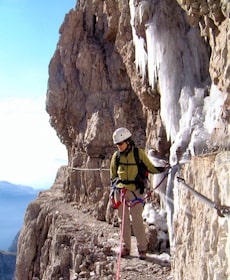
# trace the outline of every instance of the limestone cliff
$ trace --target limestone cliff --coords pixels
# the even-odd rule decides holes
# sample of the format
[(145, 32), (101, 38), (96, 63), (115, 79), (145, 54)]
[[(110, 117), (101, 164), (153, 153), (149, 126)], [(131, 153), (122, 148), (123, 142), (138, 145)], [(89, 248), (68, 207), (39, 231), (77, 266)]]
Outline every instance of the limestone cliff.
[[(168, 225), (171, 235), (173, 274), (175, 279), (194, 279), (194, 269), (198, 268), (196, 276), (200, 279), (230, 279), (229, 238), (229, 219), (219, 217), (214, 209), (206, 206), (183, 188), (177, 180), (178, 173), (190, 185), (217, 203), (230, 205), (229, 183), (230, 113), (230, 47), (229, 18), (230, 8), (229, 1), (194, 0), (178, 1), (166, 0), (124, 1), (78, 0), (75, 8), (66, 15), (60, 30), (60, 38), (55, 52), (49, 66), (49, 77), (46, 106), (51, 123), (68, 152), (68, 166), (59, 171), (57, 180), (52, 189), (40, 195), (27, 209), (24, 226), (19, 239), (17, 263), (17, 279), (74, 279), (73, 274), (85, 271), (83, 261), (87, 254), (82, 251), (81, 243), (84, 238), (80, 236), (80, 241), (75, 240), (76, 224), (68, 209), (77, 205), (78, 209), (86, 209), (98, 220), (109, 222), (111, 214), (109, 204), (110, 183), (108, 170), (111, 156), (115, 149), (110, 136), (116, 127), (125, 126), (131, 130), (136, 144), (147, 150), (152, 147), (162, 156), (167, 157), (172, 165), (184, 159), (187, 163), (181, 166), (176, 176), (169, 180), (168, 190), (174, 203), (168, 207)], [(97, 279), (105, 279), (112, 269), (106, 262), (103, 273), (92, 267), (88, 268), (98, 272)], [(103, 248), (99, 241), (93, 246)], [(87, 249), (95, 255), (95, 250)]]

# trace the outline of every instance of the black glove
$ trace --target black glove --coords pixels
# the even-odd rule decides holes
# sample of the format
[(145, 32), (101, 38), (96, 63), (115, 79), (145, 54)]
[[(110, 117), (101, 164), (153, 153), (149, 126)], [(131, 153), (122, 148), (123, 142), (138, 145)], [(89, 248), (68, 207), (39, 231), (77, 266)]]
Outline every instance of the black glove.
[(165, 167), (154, 167), (161, 173), (167, 170), (167, 168)]

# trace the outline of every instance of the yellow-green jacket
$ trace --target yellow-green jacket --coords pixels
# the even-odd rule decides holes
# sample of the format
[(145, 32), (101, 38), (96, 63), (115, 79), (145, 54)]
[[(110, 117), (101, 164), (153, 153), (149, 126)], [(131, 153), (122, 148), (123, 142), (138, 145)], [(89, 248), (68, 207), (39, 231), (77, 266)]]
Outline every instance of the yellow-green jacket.
[[(124, 153), (120, 153), (120, 156), (119, 165), (117, 169), (116, 162), (116, 154), (117, 152), (114, 153), (111, 160), (110, 169), (110, 175), (112, 182), (117, 176), (120, 180), (125, 181), (135, 181), (135, 179), (138, 173), (138, 168), (134, 155), (134, 147), (132, 147), (132, 148), (128, 154), (126, 156)], [(143, 150), (139, 148), (138, 150), (139, 154), (139, 161), (142, 161), (145, 165), (149, 173), (153, 173), (154, 174), (159, 173), (159, 172), (152, 163)], [(137, 186), (133, 183), (131, 183), (124, 185), (124, 183), (118, 183), (115, 187), (122, 188), (124, 187), (131, 191), (135, 191)]]

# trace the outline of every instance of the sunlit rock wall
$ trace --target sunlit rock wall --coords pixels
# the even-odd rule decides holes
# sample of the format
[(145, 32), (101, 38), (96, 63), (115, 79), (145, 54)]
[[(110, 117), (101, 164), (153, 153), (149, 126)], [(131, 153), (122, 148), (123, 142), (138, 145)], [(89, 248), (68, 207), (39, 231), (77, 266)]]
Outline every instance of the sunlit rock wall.
[(86, 170), (101, 168), (108, 169), (111, 155), (115, 149), (111, 137), (113, 130), (120, 126), (127, 126), (133, 133), (135, 142), (140, 146), (146, 148), (154, 148), (162, 155), (170, 157), (172, 165), (186, 154), (187, 159), (193, 156), (229, 148), (229, 41), (229, 1), (173, 1), (169, 0), (155, 1), (84, 1), (77, 1), (76, 9), (67, 14), (60, 30), (60, 39), (49, 67), (49, 81), (47, 95), (47, 110), (50, 115), (51, 125), (55, 128), (60, 139), (67, 147), (69, 162), (69, 175), (65, 185), (65, 193), (67, 201), (78, 201), (80, 205), (94, 205), (94, 216), (104, 221), (108, 202), (109, 184), (109, 170)]
[[(201, 35), (205, 37), (209, 42), (212, 49), (210, 60), (210, 72), (212, 79), (218, 86), (222, 91), (230, 93), (230, 58), (229, 54), (230, 40), (230, 32), (229, 28), (230, 14), (230, 2), (227, 0), (208, 1), (208, 0), (201, 1), (193, 0), (176, 0), (186, 12), (188, 16), (189, 23), (193, 26), (199, 26), (201, 31)], [(228, 107), (230, 101), (228, 99)]]
[[(144, 148), (155, 148), (161, 155), (169, 156), (170, 140), (174, 145), (171, 158), (176, 161), (177, 150), (186, 151), (192, 134), (193, 140), (191, 147), (193, 154), (207, 151), (205, 145), (206, 137), (199, 139), (198, 143), (194, 140), (200, 133), (204, 116), (200, 116), (192, 122), (195, 128), (191, 130), (192, 124), (188, 124), (189, 129), (184, 133), (183, 128), (179, 130), (181, 118), (187, 111), (186, 107), (189, 102), (190, 94), (193, 95), (196, 87), (200, 88), (204, 97), (209, 96), (211, 85), (217, 84), (222, 91), (224, 102), (218, 115), (220, 126), (213, 126), (212, 133), (216, 144), (214, 149), (218, 149), (218, 143), (225, 147), (228, 145), (229, 115), (228, 71), (229, 61), (228, 48), (229, 40), (227, 40), (229, 20), (224, 12), (220, 20), (214, 25), (209, 27), (209, 36), (202, 37), (202, 31), (199, 25), (194, 23), (190, 26), (185, 12), (176, 1), (130, 1), (78, 1), (76, 8), (66, 15), (64, 22), (60, 29), (60, 38), (55, 52), (49, 67), (49, 79), (47, 95), (47, 110), (50, 115), (51, 125), (56, 129), (58, 137), (67, 147), (69, 162), (69, 178), (65, 186), (68, 201), (77, 200), (82, 203), (95, 203), (95, 215), (103, 219), (105, 215), (105, 207), (98, 206), (101, 199), (103, 204), (108, 200), (108, 196), (102, 188), (109, 187), (109, 176), (108, 171), (91, 172), (84, 170), (80, 171), (75, 168), (108, 168), (111, 155), (115, 148), (112, 143), (111, 135), (115, 128), (126, 125), (133, 133), (135, 143)], [(163, 55), (160, 63), (155, 61), (156, 70), (153, 68), (150, 53), (146, 58), (147, 48), (155, 44), (159, 47), (159, 55)], [(150, 24), (154, 27), (153, 22), (159, 29), (157, 36), (147, 36), (146, 31)], [(188, 100), (179, 106), (180, 94), (188, 88)], [(224, 46), (211, 43), (220, 34), (226, 39)], [(223, 66), (223, 71), (214, 71), (219, 73), (220, 86), (212, 71), (207, 70)], [(206, 16), (212, 18), (217, 12), (212, 5), (208, 5), (209, 12)], [(218, 56), (222, 66), (211, 59)], [(195, 5), (187, 1), (183, 8)], [(155, 78), (148, 76), (151, 71), (155, 74)], [(227, 4), (223, 7), (223, 11), (229, 8)], [(188, 137), (183, 140), (182, 133)], [(195, 110), (191, 115), (196, 116)], [(152, 38), (152, 42), (146, 42)]]
[(137, 145), (145, 149), (146, 141), (148, 146), (155, 146), (163, 154), (168, 152), (169, 144), (159, 115), (160, 93), (150, 89), (147, 80), (143, 83), (136, 70), (134, 61), (135, 59), (130, 21), (130, 11), (128, 1), (78, 1), (76, 9), (71, 11), (65, 18), (64, 22), (60, 29), (60, 39), (49, 67), (49, 81), (47, 95), (47, 110), (50, 115), (51, 125), (55, 128), (60, 139), (67, 147), (69, 162), (69, 179), (65, 185), (66, 197), (68, 201), (77, 201), (83, 205), (94, 204), (95, 214), (100, 219), (104, 220), (110, 184), (108, 170), (100, 171), (76, 170), (76, 168), (88, 169), (109, 168), (111, 156), (115, 149), (112, 140), (112, 134), (116, 127), (127, 126), (133, 133), (133, 137)]
[[(230, 234), (230, 216), (229, 214), (224, 217), (219, 216), (217, 210), (208, 205), (206, 202), (193, 194), (181, 183), (176, 183), (174, 191), (177, 195), (174, 209), (175, 211), (173, 220), (175, 232), (175, 245), (173, 261), (173, 268), (175, 279), (187, 280), (204, 279), (215, 279), (221, 280), (230, 279)], [(217, 205), (230, 206), (230, 152), (222, 152), (222, 153), (193, 158), (190, 164), (185, 164), (177, 176), (182, 176), (186, 183), (188, 185), (212, 201)]]

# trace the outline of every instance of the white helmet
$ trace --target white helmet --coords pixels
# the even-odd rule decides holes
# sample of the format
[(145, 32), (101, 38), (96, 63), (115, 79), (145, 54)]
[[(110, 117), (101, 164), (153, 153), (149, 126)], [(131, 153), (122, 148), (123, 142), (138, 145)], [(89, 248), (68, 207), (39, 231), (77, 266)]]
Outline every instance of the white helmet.
[(116, 144), (117, 144), (126, 140), (130, 138), (132, 136), (131, 132), (126, 128), (122, 127), (117, 129), (116, 129), (113, 134), (113, 143)]

